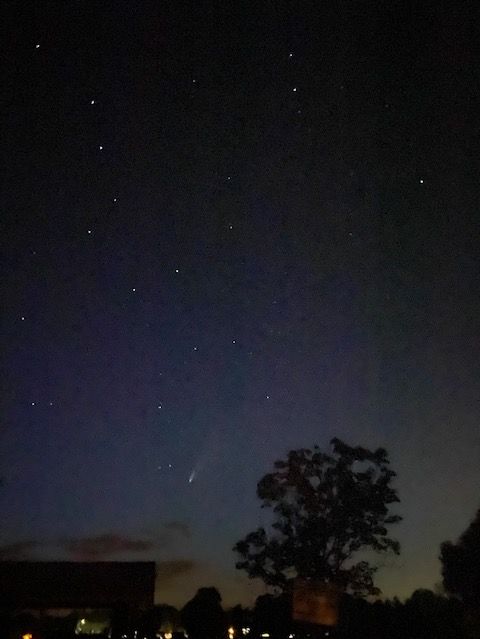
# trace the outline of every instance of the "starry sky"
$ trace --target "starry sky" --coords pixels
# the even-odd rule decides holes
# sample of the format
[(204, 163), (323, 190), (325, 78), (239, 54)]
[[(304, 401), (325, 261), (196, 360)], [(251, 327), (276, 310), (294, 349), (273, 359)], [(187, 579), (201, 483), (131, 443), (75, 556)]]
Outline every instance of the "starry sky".
[(400, 558), (382, 558), (377, 582), (386, 596), (408, 596), (416, 587), (433, 587), (439, 580), (439, 542), (458, 536), (478, 509), (480, 492), (478, 232), (480, 100), (475, 3), (380, 1), (213, 3), (46, 0), (42, 2), (6, 1), (2, 10), (2, 159), (0, 206), (2, 223), (2, 425), (0, 433), (1, 558), (80, 559), (155, 559), (158, 563), (157, 600), (182, 605), (201, 585), (217, 585), (226, 604), (249, 603), (263, 590), (234, 569), (233, 543), (267, 518), (255, 496), (256, 481), (292, 447), (327, 446), (333, 435), (369, 447), (386, 446), (391, 456), (404, 519), (395, 532), (403, 547)]

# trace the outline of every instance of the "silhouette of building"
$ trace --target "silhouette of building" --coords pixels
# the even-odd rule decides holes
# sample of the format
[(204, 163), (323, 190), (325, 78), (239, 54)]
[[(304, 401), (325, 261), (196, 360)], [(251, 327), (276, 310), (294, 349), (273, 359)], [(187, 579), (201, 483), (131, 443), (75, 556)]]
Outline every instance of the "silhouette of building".
[[(35, 639), (53, 635), (40, 630), (31, 632), (35, 628), (41, 628), (42, 624), (34, 624), (35, 619), (68, 618), (71, 630), (66, 636), (102, 635), (106, 637), (121, 636), (131, 626), (132, 618), (154, 606), (155, 562), (19, 562), (0, 562), (0, 613), (9, 615), (12, 630), (5, 636), (18, 639)], [(60, 636), (58, 632), (53, 632), (54, 637)]]
[(48, 609), (59, 608), (112, 608), (120, 604), (144, 610), (154, 605), (155, 567), (154, 562), (9, 562), (0, 562), (0, 607), (5, 608)]

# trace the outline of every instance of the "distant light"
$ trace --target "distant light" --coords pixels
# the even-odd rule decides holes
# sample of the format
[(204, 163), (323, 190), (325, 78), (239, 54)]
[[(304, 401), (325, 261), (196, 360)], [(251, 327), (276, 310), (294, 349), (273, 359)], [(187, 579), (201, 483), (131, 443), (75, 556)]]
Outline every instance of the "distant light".
[(136, 292), (136, 288), (132, 288), (132, 292)]
[(193, 79), (192, 82), (195, 83), (196, 83), (196, 79)]
[(21, 321), (25, 321), (25, 316), (22, 316), (21, 319)]
[(270, 397), (269, 395), (266, 395), (266, 398), (267, 400), (271, 398)]
[(80, 624), (83, 625), (86, 623), (86, 619), (84, 618), (83, 617), (80, 621)]
[(34, 406), (35, 406), (35, 402), (31, 402), (31, 405)]
[(38, 49), (40, 48), (40, 44), (36, 44), (35, 48)]
[(295, 635), (293, 634), (289, 634), (288, 639), (294, 639)]
[(296, 92), (297, 90), (297, 89), (295, 86), (293, 89), (293, 92)]
[(99, 150), (103, 150), (103, 146), (101, 145), (99, 145)]
[(270, 637), (270, 634), (268, 633), (263, 633), (262, 632), (261, 637), (266, 639)]
[(179, 273), (179, 269), (175, 269), (175, 272), (178, 273)]
[(289, 58), (292, 58), (293, 57), (293, 53), (289, 53)]
[(26, 633), (22, 635), (22, 639), (32, 639), (32, 634), (30, 633)]
[(171, 632), (166, 632), (164, 635), (164, 639), (172, 639), (173, 635)]
[(242, 630), (242, 634), (245, 635), (249, 634), (250, 632), (250, 627), (243, 627)]
[(92, 234), (92, 230), (90, 228), (87, 232), (88, 234)]
[(231, 180), (231, 176), (229, 176), (228, 175), (227, 180)]
[(235, 629), (233, 627), (229, 627), (228, 630), (228, 635), (229, 639), (233, 639), (235, 635)]
[(117, 202), (117, 198), (113, 198), (113, 202)]
[(236, 340), (235, 339), (231, 341), (233, 342), (231, 343), (236, 344)]
[(425, 182), (423, 181), (425, 180), (421, 179), (419, 180), (420, 184), (423, 184)]
[(233, 229), (233, 225), (231, 223), (229, 226), (230, 231), (231, 230)]
[(90, 102), (91, 105), (94, 105), (95, 104), (95, 100), (92, 99)]

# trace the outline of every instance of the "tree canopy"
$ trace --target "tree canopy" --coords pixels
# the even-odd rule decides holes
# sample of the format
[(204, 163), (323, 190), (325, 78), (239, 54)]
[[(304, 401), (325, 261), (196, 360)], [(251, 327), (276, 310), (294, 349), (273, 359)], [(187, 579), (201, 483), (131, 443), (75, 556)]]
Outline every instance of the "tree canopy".
[(391, 551), (398, 554), (400, 550), (399, 543), (387, 536), (387, 526), (399, 522), (402, 517), (389, 513), (389, 505), (399, 501), (396, 490), (390, 484), (396, 473), (390, 469), (387, 451), (381, 447), (374, 451), (359, 447), (351, 447), (335, 437), (331, 442), (332, 454), (323, 453), (318, 447), (289, 451), (287, 459), (275, 462), (273, 472), (264, 476), (257, 485), (257, 494), (262, 502), (262, 507), (272, 509), (273, 522), (268, 532), (263, 526), (250, 533), (233, 548), (240, 557), (236, 567), (245, 570), (250, 577), (261, 579), (268, 585), (284, 591), (294, 577), (331, 584), (356, 594), (375, 594), (379, 592), (372, 582), (376, 567), (365, 560), (355, 562), (354, 557), (360, 551), (369, 549), (380, 552)]
[(181, 617), (188, 635), (194, 639), (224, 639), (225, 629), (225, 614), (221, 605), (222, 600), (220, 594), (216, 588), (212, 587), (203, 587), (198, 590), (196, 594), (184, 607), (181, 612)]
[(460, 537), (456, 545), (449, 541), (445, 542), (441, 545), (441, 555), (443, 582), (446, 591), (459, 597), (470, 607), (480, 608), (480, 508), (474, 519)]

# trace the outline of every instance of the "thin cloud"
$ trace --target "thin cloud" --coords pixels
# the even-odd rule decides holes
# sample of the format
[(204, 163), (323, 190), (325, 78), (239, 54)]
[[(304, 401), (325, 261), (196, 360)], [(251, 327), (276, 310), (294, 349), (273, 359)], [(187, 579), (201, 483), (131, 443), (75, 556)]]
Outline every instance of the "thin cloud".
[(181, 535), (186, 538), (191, 538), (191, 531), (190, 527), (187, 523), (180, 521), (173, 520), (164, 524), (163, 528), (168, 532)]
[(34, 540), (27, 540), (25, 541), (17, 542), (0, 546), (0, 561), (16, 561), (32, 559), (32, 551), (39, 547), (39, 542)]
[(132, 538), (114, 534), (104, 534), (101, 535), (76, 539), (71, 539), (64, 542), (64, 548), (71, 557), (78, 561), (99, 560), (125, 552), (132, 553), (142, 553), (150, 551), (154, 548), (154, 544), (150, 540)]
[(164, 586), (166, 582), (171, 581), (181, 576), (185, 575), (194, 571), (197, 567), (194, 561), (187, 559), (179, 559), (177, 560), (165, 561), (157, 562), (156, 567), (156, 574), (157, 580)]

